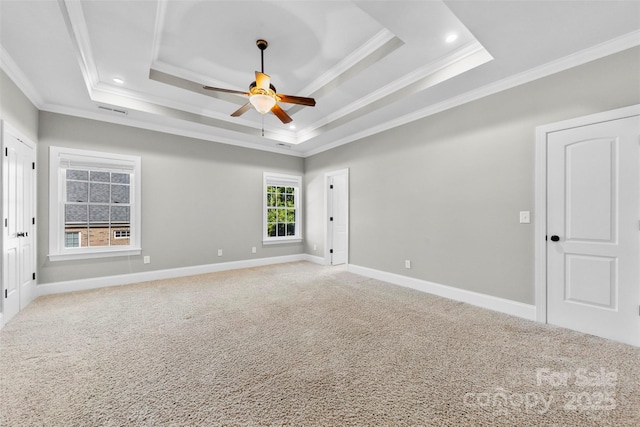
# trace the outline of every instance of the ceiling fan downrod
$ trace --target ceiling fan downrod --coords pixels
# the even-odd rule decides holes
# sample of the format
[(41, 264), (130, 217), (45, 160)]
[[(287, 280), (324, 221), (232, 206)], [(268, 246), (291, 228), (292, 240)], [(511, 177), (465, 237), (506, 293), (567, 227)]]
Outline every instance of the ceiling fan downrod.
[(256, 46), (260, 49), (261, 53), (261, 72), (264, 73), (264, 51), (268, 46), (268, 44), (266, 40), (260, 39), (256, 41)]

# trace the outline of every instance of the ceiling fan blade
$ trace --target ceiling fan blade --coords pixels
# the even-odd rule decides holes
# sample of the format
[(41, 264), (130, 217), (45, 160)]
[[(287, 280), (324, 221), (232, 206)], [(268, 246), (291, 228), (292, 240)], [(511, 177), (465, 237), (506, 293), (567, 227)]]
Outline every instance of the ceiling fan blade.
[(230, 115), (233, 117), (238, 117), (245, 113), (246, 112), (251, 108), (251, 104), (252, 103), (248, 102)]
[(265, 90), (268, 90), (270, 87), (270, 76), (261, 72), (256, 71), (255, 73), (256, 77), (256, 86)]
[(229, 93), (244, 95), (249, 95), (251, 94), (247, 92), (220, 88), (208, 86), (203, 86), (204, 89), (209, 90), (222, 92)]
[(295, 96), (286, 95), (282, 94), (276, 94), (280, 102), (295, 104), (306, 106), (310, 106), (312, 107), (316, 105), (315, 99), (311, 98)]
[(281, 121), (283, 124), (289, 123), (293, 120), (292, 119), (277, 103), (271, 110), (271, 112), (275, 114)]

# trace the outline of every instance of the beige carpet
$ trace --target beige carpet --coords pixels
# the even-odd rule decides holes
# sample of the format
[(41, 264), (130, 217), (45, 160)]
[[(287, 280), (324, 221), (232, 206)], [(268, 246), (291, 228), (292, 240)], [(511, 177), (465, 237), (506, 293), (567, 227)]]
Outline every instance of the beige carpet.
[(34, 301), (0, 332), (0, 425), (5, 426), (539, 426), (640, 426), (640, 350), (629, 346), (492, 312), (347, 273), (343, 270), (306, 263), (296, 263), (44, 297)]

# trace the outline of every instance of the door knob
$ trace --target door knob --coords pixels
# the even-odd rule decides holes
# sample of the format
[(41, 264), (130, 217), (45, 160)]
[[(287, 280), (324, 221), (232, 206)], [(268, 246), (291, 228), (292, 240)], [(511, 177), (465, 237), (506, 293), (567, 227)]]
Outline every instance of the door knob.
[(559, 236), (555, 235), (552, 235), (550, 239), (551, 241), (556, 242), (560, 240)]

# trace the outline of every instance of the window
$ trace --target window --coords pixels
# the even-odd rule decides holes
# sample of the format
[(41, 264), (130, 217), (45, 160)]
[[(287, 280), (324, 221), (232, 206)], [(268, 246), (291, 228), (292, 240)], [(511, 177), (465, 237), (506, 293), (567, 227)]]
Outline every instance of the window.
[(130, 236), (130, 230), (126, 229), (124, 230), (115, 230), (114, 233), (114, 239), (128, 239)]
[(140, 176), (141, 162), (139, 157), (94, 152), (56, 147), (50, 147), (50, 250), (49, 257), (52, 261), (61, 260), (126, 255), (135, 255), (140, 253)]
[(81, 237), (81, 233), (79, 232), (65, 232), (65, 247), (80, 247)]
[(295, 176), (265, 173), (264, 177), (263, 200), (264, 223), (263, 230), (263, 242), (267, 244), (271, 243), (288, 242), (298, 242), (302, 241), (301, 229), (301, 213), (300, 209), (301, 195), (301, 176)]

